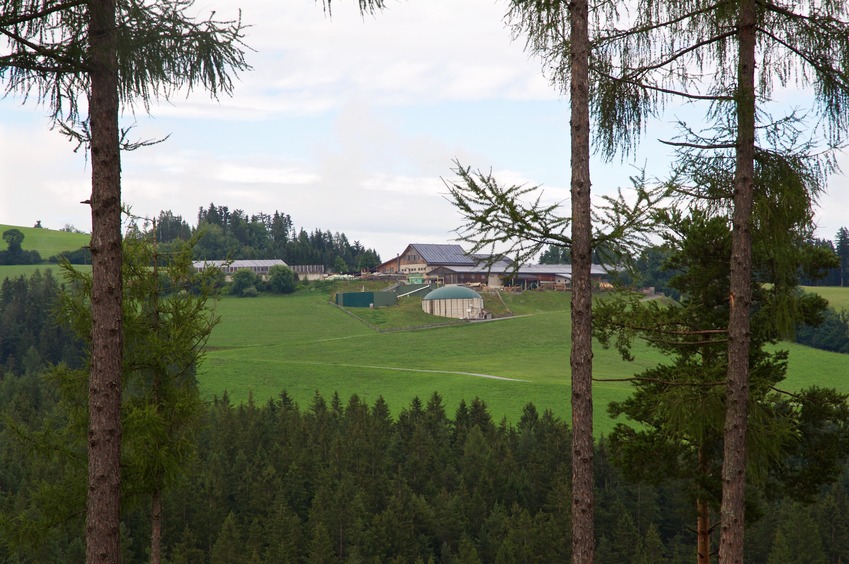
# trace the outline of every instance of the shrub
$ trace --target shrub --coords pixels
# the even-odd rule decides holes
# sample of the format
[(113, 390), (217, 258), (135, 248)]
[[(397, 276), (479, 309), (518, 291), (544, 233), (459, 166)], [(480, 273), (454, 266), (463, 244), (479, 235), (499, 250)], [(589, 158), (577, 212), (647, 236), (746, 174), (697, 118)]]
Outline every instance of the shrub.
[(250, 269), (240, 269), (233, 274), (231, 288), (231, 294), (242, 297), (251, 296), (255, 296), (258, 294), (257, 287), (261, 282), (260, 277)]
[(297, 281), (296, 273), (291, 269), (282, 265), (275, 265), (270, 268), (268, 286), (273, 293), (283, 294), (295, 292)]

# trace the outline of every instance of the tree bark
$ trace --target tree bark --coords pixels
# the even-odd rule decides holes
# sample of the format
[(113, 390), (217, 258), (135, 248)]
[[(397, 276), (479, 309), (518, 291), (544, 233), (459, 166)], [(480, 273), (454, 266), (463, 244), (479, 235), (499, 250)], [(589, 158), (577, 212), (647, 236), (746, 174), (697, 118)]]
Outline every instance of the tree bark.
[(708, 503), (704, 498), (700, 497), (697, 500), (697, 564), (710, 564), (710, 557), (711, 553), (710, 544), (710, 515)]
[(153, 491), (151, 509), (151, 553), (150, 560), (151, 564), (160, 564), (161, 560), (162, 517), (162, 490), (158, 488)]
[(746, 471), (749, 362), (752, 253), (752, 224), (755, 132), (755, 71), (756, 21), (754, 0), (741, 0), (738, 27), (739, 58), (738, 63), (736, 169), (735, 174), (730, 291), (730, 304), (726, 414), (724, 430), (724, 453), (722, 475), (723, 485), (721, 511), (720, 563), (742, 563), (744, 540), (744, 506)]
[(122, 316), (120, 166), (118, 118), (119, 113), (115, 0), (92, 0), (89, 4), (90, 93), (89, 102), (91, 137), (92, 190), (90, 201), (92, 216), (92, 308), (91, 371), (89, 383), (88, 480), (86, 518), (86, 562), (120, 562), (120, 450), (121, 428), (120, 420), (122, 363)]
[[(160, 473), (156, 478), (156, 483), (152, 494), (151, 513), (151, 537), (150, 560), (151, 564), (161, 564), (162, 514), (162, 481), (164, 477)], [(157, 222), (153, 219), (153, 262), (152, 273), (153, 277), (152, 310), (153, 326), (158, 342), (161, 338), (162, 330), (159, 307), (160, 294), (158, 265), (160, 258), (158, 251), (156, 230)], [(160, 409), (160, 394), (162, 383), (160, 369), (158, 363), (152, 374), (152, 404), (158, 415)]]
[[(710, 509), (707, 501), (701, 493), (696, 500), (697, 516), (697, 564), (710, 564), (711, 551), (710, 544)], [(706, 459), (703, 450), (703, 446), (700, 445), (698, 455), (699, 475), (703, 478), (707, 477), (708, 472)]]
[(589, 50), (588, 19), (588, 0), (575, 0), (570, 3), (570, 70), (571, 121), (572, 289), (571, 306), (572, 340), (570, 360), (572, 379), (572, 557), (573, 563), (592, 563), (594, 558), (593, 437), (592, 372), (591, 250), (592, 237), (590, 187), (589, 90), (588, 66)]

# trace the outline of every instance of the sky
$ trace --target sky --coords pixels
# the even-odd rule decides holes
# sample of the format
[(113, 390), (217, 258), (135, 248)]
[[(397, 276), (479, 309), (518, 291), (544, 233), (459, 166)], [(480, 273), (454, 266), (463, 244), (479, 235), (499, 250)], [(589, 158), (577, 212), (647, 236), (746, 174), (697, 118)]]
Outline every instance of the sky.
[[(122, 198), (135, 215), (151, 217), (166, 209), (196, 225), (198, 208), (212, 203), (253, 214), (279, 211), (291, 215), (295, 227), (344, 233), (387, 260), (403, 251), (408, 243), (455, 243), (463, 219), (447, 200), (444, 180), (455, 180), (454, 161), (493, 174), (501, 184), (541, 185), (545, 201), (564, 202), (564, 214), (568, 213), (569, 159), (569, 103), (541, 72), (540, 62), (525, 53), (522, 38), (514, 40), (504, 21), (504, 0), (388, 0), (388, 9), (373, 16), (360, 16), (354, 0), (334, 0), (332, 19), (312, 0), (240, 0), (200, 0), (194, 5), (200, 17), (216, 9), (216, 17), (235, 16), (234, 4), (241, 7), (252, 70), (239, 75), (233, 95), (214, 100), (200, 90), (152, 105), (150, 115), (126, 113), (121, 120), (140, 139), (168, 138), (166, 142), (122, 155)], [(90, 209), (79, 203), (90, 195), (90, 168), (85, 156), (49, 125), (46, 108), (11, 96), (0, 101), (0, 223), (58, 229), (69, 224), (90, 231)], [(671, 136), (674, 112), (650, 122), (639, 150), (628, 161), (592, 162), (593, 194), (601, 195), (629, 185), (629, 177), (645, 165), (650, 175), (663, 176), (671, 151), (655, 140)], [(817, 236), (832, 240), (839, 227), (849, 225), (849, 179), (834, 175), (816, 215)], [(849, 154), (841, 154), (837, 162), (849, 173)]]

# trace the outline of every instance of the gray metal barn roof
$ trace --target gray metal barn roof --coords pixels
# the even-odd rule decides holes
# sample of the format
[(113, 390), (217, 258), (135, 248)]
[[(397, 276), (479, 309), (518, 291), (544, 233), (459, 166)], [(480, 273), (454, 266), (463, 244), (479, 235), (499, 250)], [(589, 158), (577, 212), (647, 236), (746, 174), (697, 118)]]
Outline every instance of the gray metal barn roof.
[(466, 253), (460, 245), (428, 244), (410, 244), (418, 253), (427, 264), (448, 265), (462, 265), (466, 264), (471, 265), (475, 265), (475, 260)]
[[(572, 268), (572, 264), (557, 264), (555, 265), (544, 264), (540, 265), (523, 265), (518, 268), (518, 275), (528, 275), (551, 274), (567, 277), (571, 277)], [(591, 267), (591, 275), (605, 275), (617, 270), (617, 269), (604, 265), (593, 264)]]

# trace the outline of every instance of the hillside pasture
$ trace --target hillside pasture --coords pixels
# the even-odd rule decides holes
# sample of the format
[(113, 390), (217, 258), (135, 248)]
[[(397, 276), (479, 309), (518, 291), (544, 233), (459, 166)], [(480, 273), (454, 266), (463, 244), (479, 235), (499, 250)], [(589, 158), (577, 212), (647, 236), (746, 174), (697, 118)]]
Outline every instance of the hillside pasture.
[[(200, 378), (202, 390), (209, 397), (227, 392), (236, 403), (252, 396), (257, 403), (278, 396), (284, 389), (302, 405), (307, 405), (317, 390), (327, 397), (337, 392), (344, 401), (353, 394), (370, 403), (382, 394), (395, 414), (417, 396), (424, 401), (435, 391), (440, 392), (451, 415), (461, 400), (471, 402), (476, 396), (486, 402), (496, 420), (503, 418), (515, 424), (525, 404), (532, 401), (540, 410), (551, 409), (558, 417), (569, 418), (569, 295), (541, 292), (505, 297), (516, 316), (484, 322), (462, 322), (434, 328), (403, 331), (396, 325), (392, 331), (378, 332), (356, 318), (359, 314), (372, 315), (376, 310), (363, 310), (353, 315), (328, 303), (328, 296), (303, 291), (290, 296), (263, 296), (252, 299), (225, 298), (216, 304), (222, 323), (214, 330)], [(623, 378), (660, 360), (656, 352), (640, 347), (637, 362), (623, 362), (614, 352), (596, 349), (595, 375), (602, 379)], [(630, 388), (628, 382), (596, 382), (596, 429), (606, 433), (613, 427), (605, 413), (608, 402), (625, 398)]]
[[(40, 228), (25, 227), (0, 224), (0, 234), (9, 229), (18, 229), (24, 236), (21, 249), (28, 250), (37, 250), (45, 260), (64, 251), (72, 251), (88, 245), (90, 241), (90, 235), (82, 233), (76, 233)], [(5, 249), (5, 241), (0, 241), (0, 245)]]
[[(64, 251), (73, 251), (89, 244), (91, 235), (86, 234), (65, 232), (47, 229), (6, 225), (0, 225), (0, 234), (10, 229), (17, 229), (25, 235), (22, 244), (22, 249), (38, 251), (44, 261)], [(51, 269), (54, 275), (59, 275), (59, 267), (55, 264), (46, 263), (35, 265), (0, 265), (0, 281), (6, 278), (17, 278), (21, 276), (28, 277), (37, 270), (45, 271)], [(0, 240), (0, 250), (6, 250), (6, 242)], [(90, 266), (80, 265), (81, 270), (90, 269)]]
[[(308, 405), (317, 391), (328, 398), (336, 391), (344, 402), (354, 393), (368, 403), (383, 395), (395, 415), (417, 396), (424, 401), (435, 391), (440, 393), (451, 415), (462, 399), (468, 403), (477, 397), (485, 401), (495, 419), (515, 423), (528, 401), (565, 419), (570, 418), (569, 319), (569, 293), (548, 292), (502, 293), (502, 298), (513, 316), (484, 322), (462, 322), (425, 316), (433, 322), (446, 324), (430, 328), (403, 329), (422, 325), (418, 309), (406, 303), (400, 307), (373, 310), (353, 308), (347, 311), (332, 305), (327, 292), (302, 290), (292, 295), (243, 299), (226, 297), (215, 304), (222, 323), (213, 331), (199, 381), (206, 397), (227, 393), (234, 402), (246, 401), (250, 395), (259, 404), (278, 396), (284, 389), (303, 406)], [(597, 344), (594, 350), (594, 423), (597, 434), (608, 434), (615, 423), (607, 415), (608, 402), (626, 398), (632, 386), (625, 379), (663, 360), (659, 352), (639, 344), (634, 350), (635, 362), (624, 362), (614, 350), (606, 350)], [(784, 384), (790, 391), (813, 385), (833, 387), (849, 393), (849, 355), (830, 353), (783, 342), (779, 347), (790, 351), (788, 377)]]

